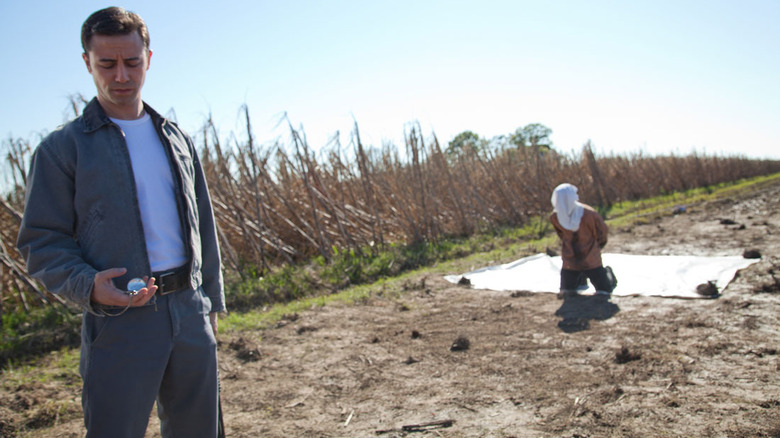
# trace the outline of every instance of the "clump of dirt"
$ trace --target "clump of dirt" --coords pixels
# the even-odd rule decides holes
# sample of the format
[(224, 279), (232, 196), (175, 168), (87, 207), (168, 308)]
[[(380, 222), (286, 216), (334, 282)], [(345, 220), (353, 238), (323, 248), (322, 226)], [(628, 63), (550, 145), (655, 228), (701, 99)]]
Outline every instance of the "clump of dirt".
[(296, 322), (299, 318), (299, 317), (298, 313), (295, 313), (291, 314), (284, 314), (276, 324), (277, 329), (278, 328), (283, 327), (291, 323), (292, 323)]
[(511, 297), (516, 298), (527, 297), (534, 293), (526, 290), (521, 290), (519, 291), (512, 291), (510, 294)]
[(708, 297), (712, 298), (718, 295), (718, 289), (715, 283), (711, 281), (706, 282), (708, 283), (699, 284), (696, 288), (696, 293), (704, 297)]
[(304, 334), (308, 332), (314, 332), (318, 330), (318, 328), (313, 326), (305, 325), (298, 327), (296, 331), (297, 334), (300, 335)]
[(455, 351), (453, 352), (462, 351), (467, 351), (470, 347), (470, 340), (466, 337), (461, 335), (457, 337), (450, 347), (450, 351)]
[(624, 364), (641, 359), (641, 354), (639, 353), (629, 351), (629, 348), (623, 345), (620, 350), (616, 353), (615, 358), (615, 363), (620, 364)]
[(757, 284), (753, 287), (753, 291), (757, 293), (775, 293), (780, 292), (780, 279), (777, 278), (774, 268), (767, 269), (768, 279), (764, 278), (760, 279), (756, 282)]
[(420, 360), (413, 358), (415, 357), (409, 356), (403, 363), (407, 365), (409, 365), (420, 362)]
[(234, 351), (237, 358), (243, 362), (255, 362), (260, 360), (260, 352), (257, 346), (253, 342), (243, 337), (238, 338), (229, 343), (229, 348)]
[(780, 292), (780, 285), (776, 282), (771, 283), (764, 283), (757, 285), (754, 289), (755, 292), (766, 293), (776, 293)]

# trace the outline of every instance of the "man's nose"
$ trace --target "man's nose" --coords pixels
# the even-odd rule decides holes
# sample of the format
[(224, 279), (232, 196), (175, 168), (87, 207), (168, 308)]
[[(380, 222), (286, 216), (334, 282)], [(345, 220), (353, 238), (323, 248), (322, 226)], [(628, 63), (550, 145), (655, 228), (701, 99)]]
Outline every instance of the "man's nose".
[(129, 79), (127, 71), (127, 69), (122, 63), (118, 63), (117, 66), (115, 77), (115, 81), (119, 83), (123, 83), (128, 81)]

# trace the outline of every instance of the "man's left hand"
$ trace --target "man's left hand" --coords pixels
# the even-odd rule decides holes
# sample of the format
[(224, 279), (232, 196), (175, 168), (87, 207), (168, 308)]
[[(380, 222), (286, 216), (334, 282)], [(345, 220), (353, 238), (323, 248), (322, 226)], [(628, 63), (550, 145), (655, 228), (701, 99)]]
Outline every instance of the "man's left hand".
[(218, 312), (211, 312), (210, 314), (209, 312), (209, 317), (214, 336), (217, 337), (218, 327)]

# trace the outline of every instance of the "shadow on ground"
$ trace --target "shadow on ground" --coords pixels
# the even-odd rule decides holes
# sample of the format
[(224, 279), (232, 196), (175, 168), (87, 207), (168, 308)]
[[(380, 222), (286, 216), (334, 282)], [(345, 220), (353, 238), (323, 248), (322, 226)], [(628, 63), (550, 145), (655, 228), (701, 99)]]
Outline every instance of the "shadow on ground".
[(578, 296), (564, 298), (562, 305), (554, 314), (563, 318), (558, 324), (558, 328), (567, 333), (573, 333), (587, 330), (590, 326), (590, 320), (605, 320), (610, 318), (620, 311), (619, 307), (610, 301), (605, 297), (597, 295), (589, 296)]

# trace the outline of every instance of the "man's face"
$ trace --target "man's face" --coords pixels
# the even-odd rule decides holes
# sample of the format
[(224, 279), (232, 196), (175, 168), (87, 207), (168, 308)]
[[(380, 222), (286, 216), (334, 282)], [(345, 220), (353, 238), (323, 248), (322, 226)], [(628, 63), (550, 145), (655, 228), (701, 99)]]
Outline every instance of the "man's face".
[(150, 66), (151, 51), (146, 49), (140, 36), (136, 31), (125, 35), (95, 35), (91, 38), (89, 51), (83, 57), (88, 70), (93, 77), (98, 92), (98, 100), (103, 108), (110, 117), (122, 119), (136, 119), (141, 116), (143, 107), (141, 96), (141, 89), (144, 83), (146, 72)]

